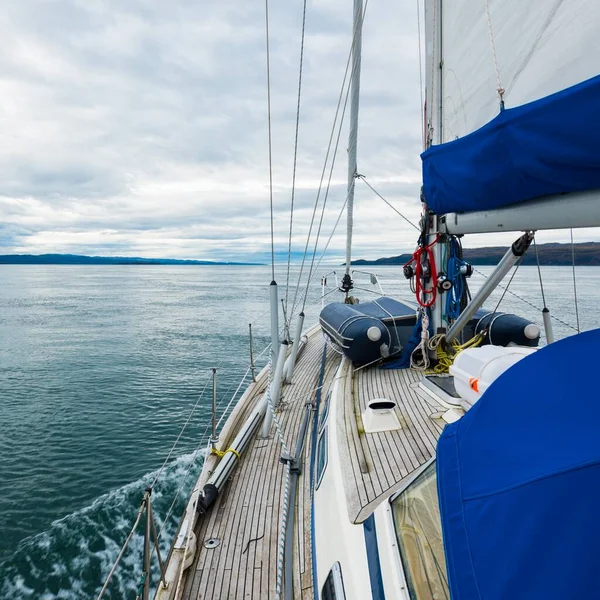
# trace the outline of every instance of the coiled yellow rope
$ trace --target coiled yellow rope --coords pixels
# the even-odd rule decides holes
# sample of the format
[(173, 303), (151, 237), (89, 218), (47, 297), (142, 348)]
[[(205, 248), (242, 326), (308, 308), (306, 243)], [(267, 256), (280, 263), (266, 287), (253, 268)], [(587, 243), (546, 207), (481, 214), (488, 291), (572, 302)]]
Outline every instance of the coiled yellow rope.
[(482, 331), (466, 342), (459, 345), (456, 339), (452, 345), (450, 354), (445, 347), (445, 334), (438, 334), (432, 337), (428, 343), (428, 349), (436, 351), (437, 363), (433, 368), (426, 370), (427, 373), (441, 374), (448, 373), (450, 367), (459, 353), (466, 349), (476, 347), (482, 343), (486, 331)]

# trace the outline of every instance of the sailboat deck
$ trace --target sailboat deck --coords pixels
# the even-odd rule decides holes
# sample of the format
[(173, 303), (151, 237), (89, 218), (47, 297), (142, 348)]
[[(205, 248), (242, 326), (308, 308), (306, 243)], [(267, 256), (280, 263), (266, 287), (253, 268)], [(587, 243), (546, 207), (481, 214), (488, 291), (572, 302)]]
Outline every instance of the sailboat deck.
[[(281, 531), (281, 514), (284, 493), (285, 467), (280, 463), (281, 445), (273, 427), (270, 438), (264, 439), (257, 437), (253, 439), (225, 489), (208, 513), (196, 525), (197, 549), (193, 564), (188, 568), (182, 598), (186, 600), (241, 599), (267, 599), (276, 597), (276, 576), (278, 547)], [(324, 344), (321, 333), (318, 329), (309, 338), (307, 346), (298, 361), (292, 384), (285, 386), (282, 394), (283, 408), (278, 415), (288, 447), (293, 451), (301, 424), (306, 401), (314, 397), (319, 381)], [(309, 426), (304, 447), (304, 468), (299, 479), (294, 537), (294, 597), (309, 600), (313, 597), (310, 534), (310, 501), (309, 464), (311, 427)], [(325, 365), (324, 386), (333, 378), (339, 358), (329, 351)], [(248, 403), (248, 412), (257, 402), (263, 389), (258, 389)], [(219, 546), (208, 549), (203, 543), (210, 538), (218, 539)]]
[[(423, 373), (411, 369), (385, 370), (376, 367), (353, 370), (347, 366), (343, 380), (344, 411), (338, 421), (338, 432), (341, 443), (340, 451), (343, 467), (347, 475), (344, 479), (347, 504), (350, 521), (356, 523), (364, 521), (379, 503), (399, 489), (425, 464), (434, 456), (437, 440), (445, 424), (441, 416), (447, 409), (417, 387)], [(386, 398), (394, 400), (397, 405), (394, 410), (402, 429), (377, 433), (365, 433), (362, 417), (369, 401), (376, 398)]]

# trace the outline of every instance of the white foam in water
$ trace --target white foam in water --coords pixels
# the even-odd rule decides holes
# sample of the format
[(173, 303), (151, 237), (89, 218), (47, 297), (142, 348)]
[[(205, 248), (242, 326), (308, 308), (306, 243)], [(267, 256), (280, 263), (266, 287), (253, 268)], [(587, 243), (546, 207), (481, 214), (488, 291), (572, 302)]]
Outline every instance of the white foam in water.
[[(49, 530), (22, 541), (12, 557), (0, 565), (0, 597), (4, 599), (76, 600), (97, 596), (135, 520), (145, 489), (154, 479), (156, 472), (152, 472), (133, 482), (99, 497), (90, 505), (52, 523)], [(161, 538), (161, 555), (166, 556), (189, 493), (196, 480), (205, 453), (191, 453), (179, 457), (168, 465), (153, 490), (152, 498), (157, 530), (161, 529), (164, 516), (184, 478), (185, 482), (177, 504)], [(113, 578), (106, 598), (127, 598), (135, 595), (142, 574), (143, 528), (139, 526)], [(155, 556), (153, 567), (153, 584), (157, 582), (158, 564)]]

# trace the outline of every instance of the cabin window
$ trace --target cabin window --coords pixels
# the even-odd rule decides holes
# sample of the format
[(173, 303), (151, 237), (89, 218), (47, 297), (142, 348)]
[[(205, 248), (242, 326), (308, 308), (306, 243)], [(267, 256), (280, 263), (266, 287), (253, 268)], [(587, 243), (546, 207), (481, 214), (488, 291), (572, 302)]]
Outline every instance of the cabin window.
[(345, 596), (340, 564), (339, 562), (334, 564), (325, 582), (321, 591), (321, 600), (343, 600)]
[(319, 430), (320, 432), (323, 428), (328, 416), (330, 400), (331, 396), (331, 391), (329, 391), (326, 396), (322, 412), (320, 417), (319, 424)]
[(326, 425), (320, 434), (317, 445), (317, 474), (316, 489), (319, 487), (325, 471), (327, 465), (328, 459), (327, 436), (327, 427)]
[(437, 490), (437, 481), (434, 461), (408, 487), (392, 500), (391, 505), (399, 548), (410, 594), (412, 600), (450, 600), (448, 585)]

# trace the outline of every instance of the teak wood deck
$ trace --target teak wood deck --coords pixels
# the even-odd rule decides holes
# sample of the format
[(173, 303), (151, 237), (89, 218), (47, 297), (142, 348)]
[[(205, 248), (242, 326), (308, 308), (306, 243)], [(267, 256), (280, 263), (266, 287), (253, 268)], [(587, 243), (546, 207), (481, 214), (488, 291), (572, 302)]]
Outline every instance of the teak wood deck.
[[(279, 459), (282, 452), (280, 442), (273, 427), (269, 439), (254, 438), (225, 489), (208, 513), (196, 525), (197, 549), (194, 562), (186, 572), (186, 578), (182, 600), (250, 599), (254, 600), (275, 598), (278, 544), (281, 531), (281, 513), (286, 469)], [(278, 416), (288, 447), (294, 452), (306, 402), (314, 398), (319, 382), (324, 345), (322, 334), (319, 330), (309, 337), (308, 344), (297, 363), (292, 384), (285, 386), (282, 393), (282, 408)], [(310, 443), (312, 424), (311, 418), (303, 450), (304, 464), (299, 481), (295, 517), (294, 546), (294, 597), (309, 600), (313, 598), (310, 535)], [(328, 349), (323, 382), (324, 389), (333, 377), (340, 357)], [(260, 398), (263, 389), (257, 389), (245, 412), (249, 412)], [(211, 549), (205, 548), (204, 543), (209, 538), (219, 539), (219, 545)]]
[[(351, 522), (360, 523), (369, 516), (376, 506), (411, 479), (435, 454), (436, 443), (445, 423), (440, 417), (447, 408), (418, 388), (422, 373), (409, 370), (353, 369), (347, 360), (340, 366), (340, 356), (327, 347), (321, 406), (337, 374), (340, 381), (344, 410), (338, 412), (339, 451), (343, 470), (348, 517)], [(186, 571), (182, 600), (271, 599), (276, 598), (276, 576), (286, 469), (279, 459), (283, 450), (273, 427), (269, 439), (253, 438), (225, 489), (205, 516), (200, 518), (196, 526), (197, 548), (193, 564)], [(296, 366), (292, 384), (283, 387), (282, 408), (278, 415), (288, 447), (294, 451), (306, 403), (314, 398), (318, 386), (325, 343), (321, 331), (317, 328), (309, 337), (308, 343)], [(311, 496), (310, 491), (310, 447), (312, 418), (306, 435), (303, 454), (304, 462), (299, 481), (295, 513), (293, 570), (295, 599), (308, 600), (313, 599), (310, 527)], [(371, 398), (392, 398), (397, 404), (395, 411), (401, 426), (400, 430), (378, 433), (365, 433), (361, 416)], [(242, 414), (249, 415), (264, 390), (264, 385), (254, 390)], [(206, 548), (203, 543), (212, 537), (219, 541), (215, 548)]]
[[(343, 383), (344, 410), (337, 422), (342, 467), (347, 475), (344, 479), (348, 515), (351, 522), (360, 523), (370, 515), (375, 507), (405, 484), (414, 473), (434, 456), (437, 440), (445, 424), (441, 416), (447, 409), (418, 387), (423, 373), (409, 369), (393, 370), (374, 368), (353, 370), (346, 362)], [(365, 433), (362, 417), (369, 401), (376, 398), (386, 398), (394, 400), (397, 405), (394, 410), (402, 429), (377, 433)]]

